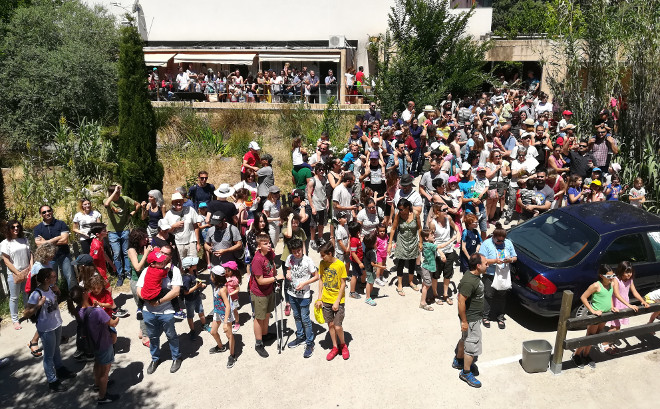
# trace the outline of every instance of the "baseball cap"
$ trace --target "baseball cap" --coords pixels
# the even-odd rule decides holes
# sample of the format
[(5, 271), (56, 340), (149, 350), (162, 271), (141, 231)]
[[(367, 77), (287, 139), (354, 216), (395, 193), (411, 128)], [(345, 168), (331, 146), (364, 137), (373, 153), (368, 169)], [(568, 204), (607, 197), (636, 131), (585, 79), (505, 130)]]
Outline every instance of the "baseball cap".
[(223, 268), (233, 270), (238, 270), (238, 267), (236, 262), (234, 261), (227, 261), (221, 265)]
[(527, 118), (524, 122), (525, 125), (529, 126), (533, 126), (535, 122), (534, 121), (533, 119), (529, 118)]
[(211, 269), (211, 273), (220, 276), (225, 276), (225, 271), (224, 267), (220, 266), (215, 266)]
[(482, 166), (478, 166), (476, 170), (477, 172), (486, 171), (486, 168)]
[(592, 169), (592, 172), (601, 172), (602, 174), (602, 170), (598, 167), (596, 167)]
[(411, 176), (408, 174), (406, 174), (401, 177), (400, 185), (403, 186), (409, 186), (413, 184), (413, 180)]
[(379, 153), (376, 151), (372, 151), (370, 154), (370, 159), (378, 159), (379, 157)]
[(304, 198), (304, 191), (300, 189), (297, 189), (292, 192), (292, 197), (295, 198)]
[(149, 263), (158, 262), (158, 263), (166, 261), (168, 257), (164, 254), (160, 252), (160, 247), (155, 247), (152, 252), (148, 254), (147, 261)]
[(251, 141), (248, 146), (250, 149), (259, 150), (261, 149), (257, 142), (255, 141)]
[(92, 266), (94, 265), (93, 258), (88, 254), (80, 254), (72, 264), (72, 265), (81, 266)]
[(161, 230), (168, 230), (172, 227), (171, 226), (167, 220), (163, 218), (158, 221), (158, 228)]
[(573, 114), (570, 110), (566, 110), (562, 112), (562, 115), (573, 115)]
[(222, 211), (217, 211), (212, 214), (212, 215), (210, 219), (210, 224), (214, 226), (220, 224), (225, 220), (226, 216)]
[(280, 191), (279, 187), (272, 185), (274, 186), (269, 187), (268, 192), (271, 193), (279, 193)]
[(200, 202), (198, 206), (198, 208), (208, 207), (206, 202)]
[(460, 180), (455, 176), (450, 176), (448, 179), (448, 183), (456, 183)]
[(403, 132), (400, 130), (396, 130), (394, 133), (395, 136), (398, 136), (402, 134)]
[(336, 218), (337, 220), (343, 218), (347, 218), (348, 216), (349, 215), (345, 212), (339, 212), (336, 214)]
[(440, 143), (436, 141), (432, 143), (431, 144), (430, 146), (431, 150), (435, 150), (439, 148), (440, 144)]
[(471, 169), (471, 165), (469, 163), (465, 162), (463, 162), (461, 166), (461, 171), (465, 172), (466, 171), (470, 171)]
[(198, 257), (194, 257), (190, 256), (182, 259), (182, 267), (185, 268), (186, 268), (198, 265), (199, 259)]
[(598, 186), (599, 186), (603, 185), (602, 184), (600, 180), (594, 180), (590, 183)]
[(613, 163), (611, 166), (613, 171), (616, 173), (619, 173), (621, 170), (621, 165), (617, 163)]
[(380, 139), (377, 137), (373, 137), (372, 139), (372, 143), (380, 143)]

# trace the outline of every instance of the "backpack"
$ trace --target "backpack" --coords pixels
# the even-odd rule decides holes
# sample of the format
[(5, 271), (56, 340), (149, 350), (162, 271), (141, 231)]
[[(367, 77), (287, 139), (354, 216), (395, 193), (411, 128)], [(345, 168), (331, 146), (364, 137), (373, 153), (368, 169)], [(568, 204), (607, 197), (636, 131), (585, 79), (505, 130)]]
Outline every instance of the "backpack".
[(79, 350), (83, 352), (87, 355), (93, 355), (96, 348), (96, 346), (90, 334), (88, 325), (89, 321), (89, 317), (93, 311), (92, 307), (87, 307), (84, 312), (84, 316), (82, 321), (78, 321), (77, 341), (76, 344)]
[[(41, 310), (42, 307), (39, 307), (33, 314), (28, 317), (28, 318), (32, 323), (37, 324)], [(41, 298), (43, 295), (43, 294), (35, 285), (33, 293), (34, 291), (38, 292)]]

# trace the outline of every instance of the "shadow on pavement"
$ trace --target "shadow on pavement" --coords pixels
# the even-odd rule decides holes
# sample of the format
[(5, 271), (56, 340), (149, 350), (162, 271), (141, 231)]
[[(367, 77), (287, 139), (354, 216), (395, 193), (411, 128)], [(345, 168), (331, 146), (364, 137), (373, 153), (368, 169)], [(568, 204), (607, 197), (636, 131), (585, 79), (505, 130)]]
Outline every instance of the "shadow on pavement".
[(555, 332), (557, 329), (558, 321), (558, 317), (543, 317), (535, 314), (528, 310), (520, 304), (518, 299), (514, 295), (510, 294), (506, 302), (506, 316), (525, 328), (533, 332)]

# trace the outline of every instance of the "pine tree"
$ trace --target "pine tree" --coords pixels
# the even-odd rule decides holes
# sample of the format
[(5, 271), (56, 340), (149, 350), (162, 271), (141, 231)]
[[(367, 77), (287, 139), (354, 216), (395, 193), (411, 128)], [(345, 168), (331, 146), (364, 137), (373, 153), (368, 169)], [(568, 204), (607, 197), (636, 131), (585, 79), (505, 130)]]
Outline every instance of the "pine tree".
[(119, 66), (118, 97), (119, 101), (119, 139), (118, 150), (120, 179), (124, 194), (137, 200), (145, 200), (150, 189), (162, 190), (164, 173), (163, 166), (158, 160), (156, 150), (156, 139), (157, 129), (154, 112), (148, 97), (147, 77), (145, 73), (145, 66), (143, 50), (143, 43), (136, 27), (132, 24), (122, 27), (121, 32)]

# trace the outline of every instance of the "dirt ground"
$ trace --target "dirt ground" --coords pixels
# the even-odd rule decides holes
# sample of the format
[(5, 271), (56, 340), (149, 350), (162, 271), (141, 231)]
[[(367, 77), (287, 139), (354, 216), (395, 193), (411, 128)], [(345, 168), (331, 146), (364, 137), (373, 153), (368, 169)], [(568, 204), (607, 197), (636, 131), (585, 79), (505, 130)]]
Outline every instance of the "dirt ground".
[[(135, 317), (136, 308), (127, 285), (114, 293), (117, 303), (131, 311), (131, 316), (120, 320), (116, 359), (109, 378), (115, 382), (108, 390), (122, 395), (121, 400), (108, 407), (231, 407), (235, 408), (274, 407), (350, 408), (393, 407), (493, 407), (497, 408), (524, 407), (546, 408), (569, 407), (589, 408), (646, 406), (660, 396), (652, 378), (660, 362), (660, 340), (653, 336), (628, 339), (629, 346), (615, 356), (591, 352), (598, 363), (596, 369), (576, 369), (570, 362), (570, 351), (564, 354), (564, 372), (556, 376), (550, 372), (529, 374), (521, 368), (522, 341), (544, 338), (554, 345), (557, 320), (536, 317), (510, 300), (506, 330), (483, 328), (484, 351), (478, 362), (483, 388), (474, 390), (458, 379), (458, 371), (450, 368), (460, 331), (456, 306), (442, 305), (429, 312), (418, 309), (419, 294), (406, 287), (406, 296), (398, 296), (395, 290), (395, 276), (390, 275), (388, 286), (378, 289), (377, 307), (370, 307), (361, 300), (347, 299), (344, 325), (351, 355), (346, 362), (339, 356), (329, 363), (325, 357), (331, 345), (327, 327), (314, 323), (316, 342), (314, 356), (303, 359), (303, 348), (286, 349), (278, 355), (275, 342), (265, 344), (270, 357), (264, 360), (255, 353), (249, 302), (245, 293), (241, 292), (240, 331), (235, 335), (238, 359), (233, 369), (226, 369), (227, 353), (210, 355), (208, 349), (215, 345), (211, 335), (203, 331), (194, 343), (189, 340), (187, 322), (176, 323), (184, 361), (176, 375), (168, 373), (171, 363), (166, 338), (162, 337), (164, 361), (152, 376), (145, 373), (151, 357), (138, 338), (138, 323)], [(12, 364), (0, 371), (0, 407), (30, 408), (53, 403), (62, 408), (95, 406), (92, 388), (92, 365), (74, 361), (75, 342), (73, 338), (61, 347), (64, 363), (78, 373), (78, 377), (67, 382), (71, 390), (56, 395), (48, 394), (41, 359), (31, 357), (26, 345), (35, 328), (27, 322), (16, 332), (6, 320), (0, 328), (0, 356), (11, 356)], [(295, 339), (293, 317), (284, 317), (285, 342)], [(75, 324), (66, 311), (62, 311), (65, 336), (75, 335)], [(212, 296), (207, 288), (204, 306), (207, 313), (212, 310)], [(648, 316), (631, 318), (631, 326), (643, 323)], [(570, 331), (569, 337), (583, 336), (583, 331)], [(458, 283), (462, 274), (457, 270), (452, 282)], [(316, 263), (320, 260), (313, 250), (310, 255)], [(245, 291), (247, 279), (240, 288)]]

